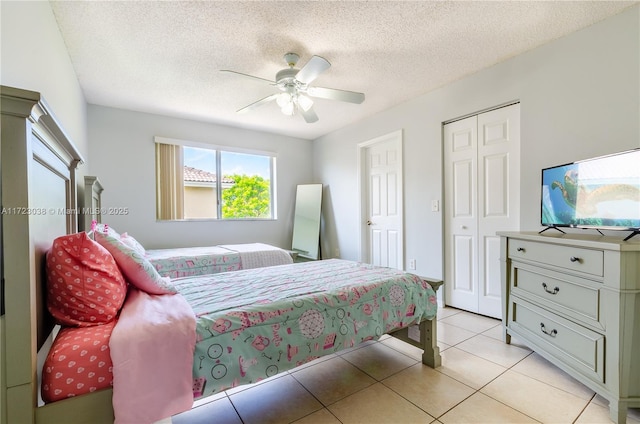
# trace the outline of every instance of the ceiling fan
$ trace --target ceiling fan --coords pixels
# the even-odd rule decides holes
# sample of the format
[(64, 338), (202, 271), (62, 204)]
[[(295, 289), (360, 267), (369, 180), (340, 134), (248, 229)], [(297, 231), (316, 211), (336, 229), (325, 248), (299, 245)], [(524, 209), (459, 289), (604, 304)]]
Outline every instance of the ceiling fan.
[(300, 58), (298, 54), (289, 52), (284, 55), (284, 59), (289, 67), (281, 70), (277, 73), (274, 81), (230, 70), (221, 70), (221, 72), (227, 72), (263, 81), (275, 86), (281, 91), (265, 97), (238, 110), (237, 113), (243, 113), (251, 111), (274, 100), (285, 115), (294, 115), (298, 110), (308, 124), (318, 121), (318, 117), (313, 108), (313, 101), (310, 97), (342, 101), (359, 104), (363, 102), (365, 97), (363, 93), (329, 88), (309, 86), (320, 74), (328, 69), (331, 65), (327, 60), (319, 56), (314, 56), (300, 69), (294, 68)]

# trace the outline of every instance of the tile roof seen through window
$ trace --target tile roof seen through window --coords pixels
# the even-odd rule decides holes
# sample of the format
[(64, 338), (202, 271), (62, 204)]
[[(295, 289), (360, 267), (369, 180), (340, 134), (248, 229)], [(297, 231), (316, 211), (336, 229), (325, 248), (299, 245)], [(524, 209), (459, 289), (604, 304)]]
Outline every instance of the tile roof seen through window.
[[(188, 166), (184, 166), (184, 182), (208, 182), (212, 183), (216, 182), (216, 174), (206, 171)], [(232, 183), (235, 181), (228, 177), (223, 177), (222, 183)]]

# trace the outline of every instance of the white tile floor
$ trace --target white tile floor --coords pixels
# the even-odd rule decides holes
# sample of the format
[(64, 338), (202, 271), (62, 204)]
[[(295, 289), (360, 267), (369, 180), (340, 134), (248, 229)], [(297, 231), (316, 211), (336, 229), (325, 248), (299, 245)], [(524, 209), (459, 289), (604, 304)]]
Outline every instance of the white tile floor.
[[(173, 424), (238, 423), (250, 424), (281, 423), (311, 424), (392, 423), (609, 423), (607, 401), (516, 341), (509, 346), (501, 342), (501, 321), (450, 308), (444, 308), (439, 311), (438, 340), (442, 356), (442, 366), (434, 370), (420, 363), (420, 352), (417, 348), (387, 336), (377, 342), (367, 342), (356, 348), (325, 357), (255, 385), (242, 386), (198, 402), (192, 410), (172, 417)], [(640, 409), (631, 409), (628, 414), (627, 423), (640, 424)]]

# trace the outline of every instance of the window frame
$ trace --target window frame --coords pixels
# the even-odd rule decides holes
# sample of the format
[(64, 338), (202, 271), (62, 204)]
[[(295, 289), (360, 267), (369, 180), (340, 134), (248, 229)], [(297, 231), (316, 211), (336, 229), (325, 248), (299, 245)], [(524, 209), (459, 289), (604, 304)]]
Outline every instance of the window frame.
[[(154, 144), (161, 144), (175, 145), (183, 147), (190, 147), (215, 151), (216, 163), (216, 184), (217, 212), (218, 218), (193, 218), (163, 219), (159, 218), (158, 212), (156, 212), (156, 221), (161, 222), (187, 222), (194, 221), (198, 222), (205, 221), (219, 222), (230, 221), (272, 221), (277, 220), (277, 188), (276, 179), (277, 173), (276, 169), (277, 153), (270, 151), (215, 144), (156, 136), (154, 136)], [(270, 213), (270, 217), (262, 218), (253, 217), (243, 218), (223, 218), (222, 215), (222, 152), (236, 153), (268, 157), (269, 161)], [(156, 176), (156, 209), (158, 203), (157, 190), (158, 179)]]

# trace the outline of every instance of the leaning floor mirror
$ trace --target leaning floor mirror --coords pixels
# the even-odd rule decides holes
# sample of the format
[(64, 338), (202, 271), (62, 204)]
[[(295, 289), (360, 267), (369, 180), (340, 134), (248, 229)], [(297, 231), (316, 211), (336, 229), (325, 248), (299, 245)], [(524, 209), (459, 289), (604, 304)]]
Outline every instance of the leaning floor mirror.
[(297, 257), (314, 260), (320, 259), (320, 227), (322, 196), (323, 184), (305, 184), (297, 186), (292, 243), (292, 250), (297, 253)]

